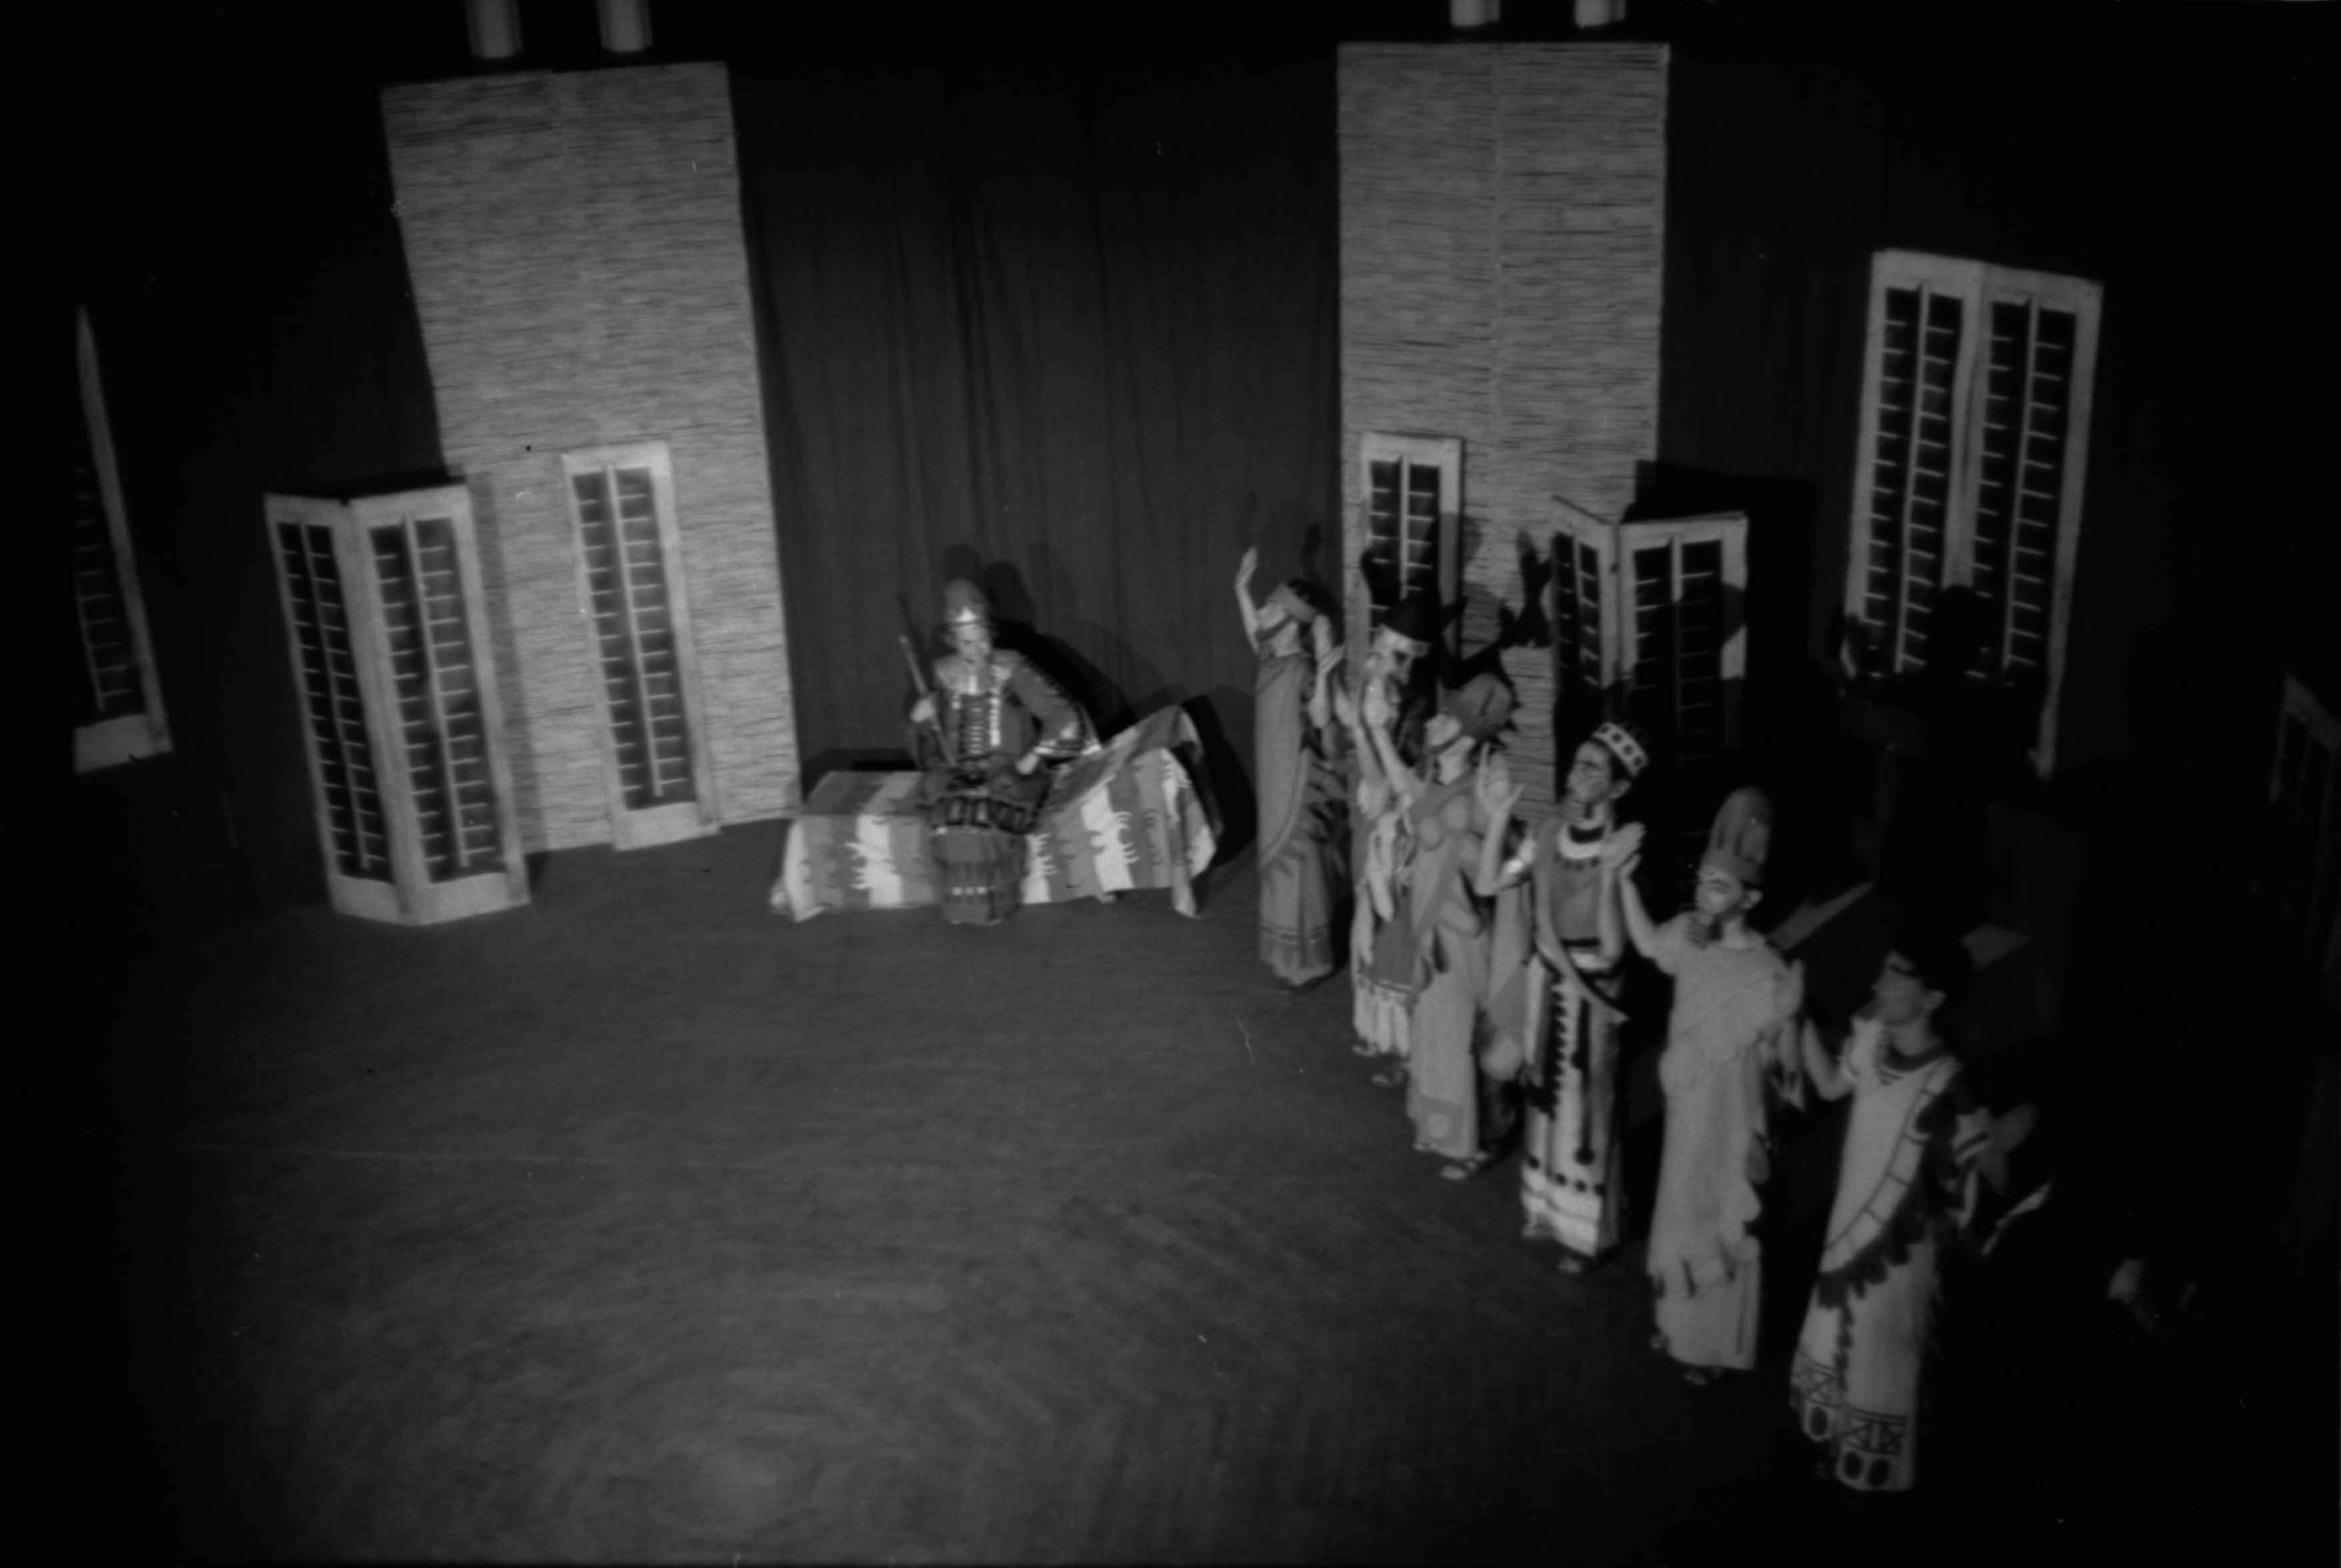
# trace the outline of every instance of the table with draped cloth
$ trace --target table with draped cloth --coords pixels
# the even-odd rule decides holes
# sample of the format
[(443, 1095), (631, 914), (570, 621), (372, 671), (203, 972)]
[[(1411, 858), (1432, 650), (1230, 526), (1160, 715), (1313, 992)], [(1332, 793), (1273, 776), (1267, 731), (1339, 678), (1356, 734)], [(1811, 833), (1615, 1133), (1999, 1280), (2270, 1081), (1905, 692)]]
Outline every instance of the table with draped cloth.
[[(1159, 710), (1065, 766), (1053, 781), (1031, 841), (1021, 902), (1036, 904), (1166, 888), (1179, 913), (1196, 914), (1193, 883), (1217, 853), (1215, 828), (1182, 755), (1199, 754), (1197, 731), (1182, 709)], [(928, 810), (920, 801), (921, 773), (843, 771), (830, 774), (814, 789), (791, 829), (769, 902), (773, 910), (803, 920), (828, 909), (916, 908), (939, 902), (928, 839)]]

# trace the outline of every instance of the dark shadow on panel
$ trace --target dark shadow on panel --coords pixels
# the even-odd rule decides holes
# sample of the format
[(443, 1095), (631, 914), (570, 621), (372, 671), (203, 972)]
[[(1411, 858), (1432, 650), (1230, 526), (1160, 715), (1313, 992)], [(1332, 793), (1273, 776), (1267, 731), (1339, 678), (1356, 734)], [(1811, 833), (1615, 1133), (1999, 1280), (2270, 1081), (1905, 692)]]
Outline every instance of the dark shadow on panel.
[(896, 749), (862, 749), (832, 748), (814, 755), (802, 765), (802, 789), (808, 797), (822, 779), (833, 771), (885, 772), (914, 770), (917, 763), (906, 750)]

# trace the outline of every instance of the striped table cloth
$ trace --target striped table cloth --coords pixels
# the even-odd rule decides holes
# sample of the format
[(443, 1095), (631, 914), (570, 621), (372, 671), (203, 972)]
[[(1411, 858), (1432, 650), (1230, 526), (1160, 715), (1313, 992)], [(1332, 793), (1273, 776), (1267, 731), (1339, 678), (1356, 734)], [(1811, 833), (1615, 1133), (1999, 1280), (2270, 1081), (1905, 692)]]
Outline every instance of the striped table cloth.
[[(1196, 914), (1192, 883), (1216, 854), (1215, 829), (1179, 751), (1200, 745), (1190, 719), (1175, 706), (1153, 714), (1066, 767), (1054, 784), (1030, 843), (1021, 901), (1034, 905), (1159, 887), (1168, 888), (1179, 913)], [(917, 802), (921, 774), (902, 772), (832, 772), (812, 792), (789, 832), (781, 871), (769, 894), (772, 910), (805, 920), (825, 909), (911, 908), (938, 903), (925, 813)]]

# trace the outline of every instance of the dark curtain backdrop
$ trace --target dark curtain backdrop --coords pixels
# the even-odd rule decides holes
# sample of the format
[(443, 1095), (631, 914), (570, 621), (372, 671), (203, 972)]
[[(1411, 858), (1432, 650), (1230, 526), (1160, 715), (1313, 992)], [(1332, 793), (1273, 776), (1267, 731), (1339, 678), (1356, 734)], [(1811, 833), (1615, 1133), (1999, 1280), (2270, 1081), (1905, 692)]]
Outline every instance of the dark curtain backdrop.
[(929, 632), (946, 577), (978, 577), (1003, 617), (1032, 627), (1109, 727), (1168, 702), (1187, 702), (1220, 753), (1250, 758), (1251, 667), (1229, 588), (1241, 550), (1260, 547), (1263, 587), (1298, 571), (1312, 539), (1320, 575), (1336, 567), (1337, 267), (1331, 61), (1324, 53), (1290, 64), (1063, 72), (943, 68), (827, 80), (735, 71), (800, 742), (809, 763), (901, 747), (908, 682), (894, 640), (909, 613)]

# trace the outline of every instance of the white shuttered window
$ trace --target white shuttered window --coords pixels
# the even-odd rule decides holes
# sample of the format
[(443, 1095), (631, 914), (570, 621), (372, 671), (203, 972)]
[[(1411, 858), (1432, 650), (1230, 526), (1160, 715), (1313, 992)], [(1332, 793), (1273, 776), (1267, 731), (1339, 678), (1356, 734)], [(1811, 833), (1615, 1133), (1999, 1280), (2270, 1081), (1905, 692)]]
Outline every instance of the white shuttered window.
[(460, 486), (349, 501), (270, 495), (264, 501), (304, 723), (331, 902), (344, 913), (404, 923), (433, 923), (524, 904), (529, 893), (517, 834), (492, 652), (487, 639), (469, 496)]
[(568, 452), (563, 459), (579, 563), (581, 597), (591, 630), (605, 720), (605, 771), (615, 846), (623, 850), (714, 832), (719, 820), (682, 569), (672, 465), (666, 443), (649, 442)]
[(1980, 602), (1981, 646), (1969, 675), (1977, 680), (2028, 684), (2044, 694), (2034, 761), (2045, 774), (2052, 766), (2072, 573), (2081, 513), (2101, 290), (2088, 281), (1891, 250), (1874, 260), (1845, 605), (1849, 618), (1865, 624), (1888, 673), (1911, 673), (1928, 667), (1935, 603), (1951, 587), (1971, 590)]

